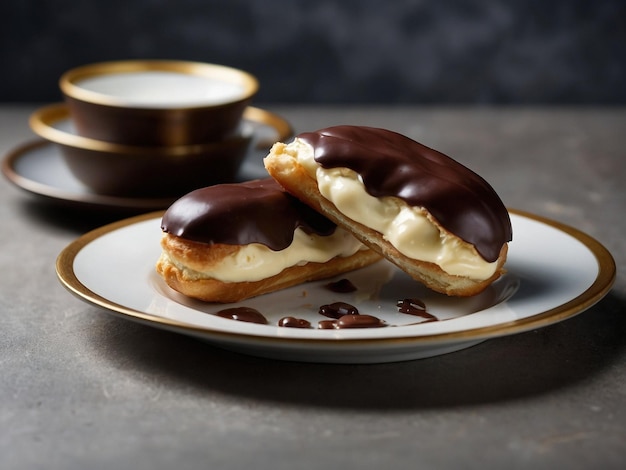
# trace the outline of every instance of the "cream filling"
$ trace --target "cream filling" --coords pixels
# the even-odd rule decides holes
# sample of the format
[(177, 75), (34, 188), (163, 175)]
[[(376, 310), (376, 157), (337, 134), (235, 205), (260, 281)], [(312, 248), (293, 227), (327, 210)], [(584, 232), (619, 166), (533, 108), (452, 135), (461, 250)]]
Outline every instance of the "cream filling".
[(315, 234), (308, 234), (298, 227), (294, 233), (294, 239), (290, 246), (280, 251), (274, 251), (262, 244), (255, 243), (243, 246), (233, 254), (226, 257), (206, 271), (198, 271), (187, 268), (175, 259), (169, 256), (169, 261), (184, 272), (184, 276), (190, 279), (204, 279), (209, 278), (231, 283), (240, 282), (254, 282), (273, 276), (292, 266), (301, 266), (311, 262), (324, 263), (335, 257), (348, 257), (366, 247), (350, 234), (338, 227), (334, 233), (328, 236), (322, 236)]
[(463, 276), (478, 280), (488, 279), (495, 273), (497, 262), (490, 263), (484, 260), (472, 245), (451, 234), (439, 230), (438, 226), (429, 218), (427, 211), (419, 207), (411, 207), (399, 198), (391, 197), (376, 198), (367, 193), (361, 178), (356, 172), (346, 168), (323, 169), (314, 159), (314, 149), (307, 143), (297, 138), (283, 150), (295, 158), (317, 182), (320, 193), (349, 218), (378, 232), (401, 253), (409, 258), (434, 263), (447, 273), (453, 275)]

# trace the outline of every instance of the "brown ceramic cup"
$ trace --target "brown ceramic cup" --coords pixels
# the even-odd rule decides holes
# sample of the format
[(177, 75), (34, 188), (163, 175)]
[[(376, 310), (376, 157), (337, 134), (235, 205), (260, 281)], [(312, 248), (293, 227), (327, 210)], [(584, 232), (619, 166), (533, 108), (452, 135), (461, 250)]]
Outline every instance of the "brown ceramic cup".
[[(54, 104), (36, 110), (30, 117), (30, 126), (38, 135), (60, 146), (65, 163), (76, 178), (96, 193), (105, 195), (133, 197), (163, 197), (180, 195), (197, 188), (219, 183), (233, 182), (247, 153), (253, 148), (267, 149), (277, 140), (285, 140), (293, 134), (288, 122), (278, 115), (259, 108), (249, 107), (244, 111), (241, 125), (236, 133), (220, 141), (207, 144), (151, 147), (114, 144), (78, 135), (74, 129), (67, 106), (63, 104)], [(263, 137), (261, 130), (271, 131), (272, 136)]]
[(131, 60), (90, 64), (69, 70), (61, 76), (59, 84), (79, 135), (97, 140), (124, 145), (171, 146), (202, 144), (223, 139), (236, 132), (243, 114), (258, 90), (258, 80), (247, 72), (226, 66), (196, 62), (158, 60)]

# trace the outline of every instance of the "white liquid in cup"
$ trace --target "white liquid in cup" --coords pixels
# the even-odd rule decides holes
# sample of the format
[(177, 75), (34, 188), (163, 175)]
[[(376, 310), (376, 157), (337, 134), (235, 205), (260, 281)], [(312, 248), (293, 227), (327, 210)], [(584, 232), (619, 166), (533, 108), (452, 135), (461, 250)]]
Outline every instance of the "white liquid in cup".
[(155, 108), (164, 107), (184, 107), (212, 105), (217, 105), (239, 100), (243, 98), (245, 89), (241, 84), (233, 83), (207, 77), (190, 75), (181, 73), (157, 71), (142, 71), (104, 75), (82, 79), (75, 84), (86, 90), (104, 95), (118, 103), (128, 106)]

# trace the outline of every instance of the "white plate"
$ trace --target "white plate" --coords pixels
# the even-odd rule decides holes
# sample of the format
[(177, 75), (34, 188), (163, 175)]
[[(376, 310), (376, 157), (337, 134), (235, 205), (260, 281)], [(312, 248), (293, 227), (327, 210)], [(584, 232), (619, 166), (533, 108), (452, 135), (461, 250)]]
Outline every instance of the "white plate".
[[(21, 145), (11, 151), (3, 161), (2, 171), (6, 178), (20, 188), (34, 195), (66, 205), (95, 209), (141, 211), (153, 211), (167, 208), (177, 197), (158, 198), (122, 197), (97, 194), (77, 179), (71, 172), (67, 166), (59, 148), (56, 144), (43, 140), (36, 140)], [(260, 163), (266, 152), (252, 150), (242, 165), (238, 178), (242, 180), (258, 178), (268, 176)]]
[[(339, 277), (349, 279), (357, 288), (356, 292), (345, 294), (334, 293), (326, 287), (329, 281), (314, 282), (229, 305), (205, 303), (186, 298), (171, 290), (155, 272), (154, 265), (160, 253), (160, 214), (147, 214), (108, 225), (82, 236), (63, 251), (57, 261), (57, 273), (62, 283), (79, 298), (127, 318), (202, 338), (222, 347), (263, 357), (315, 362), (356, 363), (387, 362), (423, 358), (460, 350), (488, 339), (538, 328), (566, 319), (589, 308), (608, 292), (615, 278), (615, 264), (609, 252), (593, 238), (573, 228), (529, 214), (511, 211), (514, 239), (510, 246), (506, 275), (481, 294), (472, 298), (451, 298), (431, 292), (385, 261)], [(276, 327), (279, 318), (290, 316), (306, 319), (315, 327), (324, 317), (317, 313), (320, 305), (342, 300), (357, 307), (361, 313), (377, 316), (390, 326), (381, 328), (329, 330)], [(217, 311), (239, 305), (258, 309), (269, 321), (269, 326), (221, 318), (213, 314)], [(420, 317), (399, 313), (395, 302), (405, 298), (419, 298), (440, 321), (420, 323)]]

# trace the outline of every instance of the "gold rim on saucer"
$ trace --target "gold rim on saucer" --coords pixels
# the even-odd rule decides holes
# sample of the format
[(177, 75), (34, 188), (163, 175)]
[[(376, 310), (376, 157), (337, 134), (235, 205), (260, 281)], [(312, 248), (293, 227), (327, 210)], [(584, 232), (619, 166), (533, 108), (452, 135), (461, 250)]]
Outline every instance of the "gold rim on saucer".
[[(55, 127), (60, 121), (71, 119), (68, 106), (60, 102), (37, 109), (30, 117), (29, 123), (32, 130), (41, 137), (52, 142), (63, 145), (102, 152), (142, 155), (153, 155), (157, 153), (161, 155), (184, 155), (215, 147), (224, 142), (213, 142), (205, 144), (180, 145), (172, 146), (139, 146), (116, 144), (78, 135)], [(244, 120), (265, 125), (274, 129), (277, 134), (276, 141), (284, 141), (293, 135), (293, 130), (288, 121), (278, 115), (263, 109), (249, 106), (245, 110), (243, 116)], [(273, 143), (264, 138), (257, 143), (258, 148), (268, 147)]]

